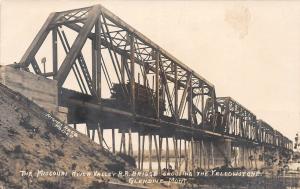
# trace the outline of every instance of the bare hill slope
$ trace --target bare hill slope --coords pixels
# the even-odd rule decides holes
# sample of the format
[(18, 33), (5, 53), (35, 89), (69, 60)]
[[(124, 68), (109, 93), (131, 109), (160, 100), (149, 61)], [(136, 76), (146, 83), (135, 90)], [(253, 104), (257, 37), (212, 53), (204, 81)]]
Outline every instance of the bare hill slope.
[[(71, 176), (72, 171), (81, 172), (93, 171), (106, 172), (116, 171), (124, 169), (130, 169), (120, 157), (114, 156), (109, 152), (105, 150), (100, 150), (98, 145), (90, 140), (85, 136), (67, 127), (63, 127), (60, 131), (56, 124), (61, 124), (53, 117), (38, 106), (19, 94), (0, 84), (0, 180), (0, 186), (7, 188), (92, 188), (96, 180), (104, 180), (112, 178), (98, 175), (97, 177)], [(68, 173), (64, 176), (37, 176), (39, 170), (47, 173), (47, 171), (56, 171), (56, 174)], [(66, 131), (69, 135), (70, 133), (76, 137), (66, 136), (61, 130)], [(33, 172), (31, 176), (20, 171), (28, 171), (25, 173)]]

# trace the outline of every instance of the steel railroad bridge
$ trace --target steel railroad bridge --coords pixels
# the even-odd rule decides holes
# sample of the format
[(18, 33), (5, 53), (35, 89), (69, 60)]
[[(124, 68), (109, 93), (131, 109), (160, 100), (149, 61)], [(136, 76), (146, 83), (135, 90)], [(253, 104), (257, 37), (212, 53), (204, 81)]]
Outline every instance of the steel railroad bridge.
[[(230, 97), (216, 97), (215, 86), (187, 66), (101, 5), (97, 5), (89, 7), (52, 13), (48, 18), (32, 42), (20, 61), (12, 66), (17, 69), (33, 73), (57, 82), (58, 106), (68, 107), (67, 120), (68, 125), (86, 124), (88, 136), (93, 140), (98, 136), (101, 147), (105, 147), (103, 137), (103, 131), (108, 129), (112, 131), (110, 150), (117, 154), (115, 138), (115, 128), (121, 133), (120, 153), (130, 156), (134, 156), (133, 143), (137, 144), (137, 168), (144, 170), (144, 162), (146, 158), (145, 151), (148, 150), (148, 170), (152, 170), (152, 161), (158, 161), (158, 170), (168, 169), (173, 157), (175, 166), (171, 169), (182, 170), (208, 169), (224, 165), (251, 168), (259, 168), (265, 164), (264, 156), (266, 153), (275, 154), (280, 158), (288, 157), (292, 150), (292, 142), (265, 122), (256, 118), (255, 114), (248, 110)], [(50, 53), (50, 60), (43, 71), (37, 60), (40, 49), (47, 45)], [(73, 88), (66, 82), (68, 78), (79, 85)], [(137, 141), (133, 142), (133, 132), (138, 134)], [(149, 147), (145, 148), (145, 138), (147, 138)], [(233, 151), (238, 152), (233, 162)], [(255, 167), (251, 162), (255, 160)]]

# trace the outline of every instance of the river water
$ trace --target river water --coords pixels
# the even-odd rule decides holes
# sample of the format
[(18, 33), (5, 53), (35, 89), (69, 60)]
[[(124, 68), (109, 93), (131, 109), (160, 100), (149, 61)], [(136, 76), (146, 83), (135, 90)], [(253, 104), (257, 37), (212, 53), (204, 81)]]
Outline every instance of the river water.
[(263, 177), (248, 178), (242, 177), (228, 177), (224, 178), (220, 177), (216, 178), (208, 178), (201, 180), (193, 181), (188, 184), (180, 186), (179, 189), (190, 189), (194, 188), (205, 189), (300, 189), (300, 175), (291, 175), (287, 176)]
[[(176, 189), (216, 189), (300, 189), (300, 163), (290, 163), (289, 166), (289, 171), (280, 176), (276, 175), (248, 177), (215, 177), (211, 176), (194, 179), (189, 179), (186, 183), (188, 184), (183, 185), (179, 185)], [(147, 167), (147, 163), (143, 166)], [(156, 167), (154, 165), (154, 170)]]

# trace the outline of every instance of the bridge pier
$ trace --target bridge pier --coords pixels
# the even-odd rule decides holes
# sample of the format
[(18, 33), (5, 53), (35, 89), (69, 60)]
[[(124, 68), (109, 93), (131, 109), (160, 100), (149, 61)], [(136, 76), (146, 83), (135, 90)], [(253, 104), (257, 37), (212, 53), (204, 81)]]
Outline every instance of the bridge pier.
[(67, 122), (68, 109), (64, 107), (58, 105), (58, 92), (57, 81), (45, 78), (44, 76), (38, 75), (33, 74), (33, 73), (14, 68), (10, 66), (0, 66), (0, 83), (15, 91), (20, 93), (40, 106), (50, 113), (51, 113), (58, 118), (63, 122)]
[(246, 145), (242, 145), (238, 147), (238, 155), (239, 159), (237, 165), (237, 167), (243, 167), (247, 169), (258, 169), (263, 166), (263, 162), (259, 160), (261, 158), (259, 158), (260, 156), (263, 152), (260, 147)]
[(240, 163), (241, 161), (240, 167), (245, 167), (246, 169), (246, 150), (245, 146), (241, 146), (239, 147), (240, 151), (239, 149), (240, 155)]
[(229, 165), (231, 162), (231, 145), (232, 147), (231, 140), (229, 139), (219, 139), (212, 142), (211, 141), (211, 146), (213, 146), (213, 154), (212, 152), (213, 161), (210, 166), (212, 168), (219, 167), (223, 166), (227, 164)]
[(257, 150), (254, 152), (256, 152), (254, 157), (255, 161), (255, 169), (259, 170), (259, 169), (263, 168), (265, 164), (264, 159), (264, 155), (263, 157), (264, 151), (264, 146), (258, 146), (254, 149)]

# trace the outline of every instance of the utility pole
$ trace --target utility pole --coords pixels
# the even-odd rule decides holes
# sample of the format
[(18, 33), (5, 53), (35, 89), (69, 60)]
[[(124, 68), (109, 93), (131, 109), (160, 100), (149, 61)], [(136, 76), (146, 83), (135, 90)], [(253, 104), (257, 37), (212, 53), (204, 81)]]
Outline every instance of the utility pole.
[(46, 57), (43, 57), (41, 60), (42, 65), (43, 63), (43, 67), (44, 75), (46, 73), (46, 69), (45, 65), (46, 61)]

